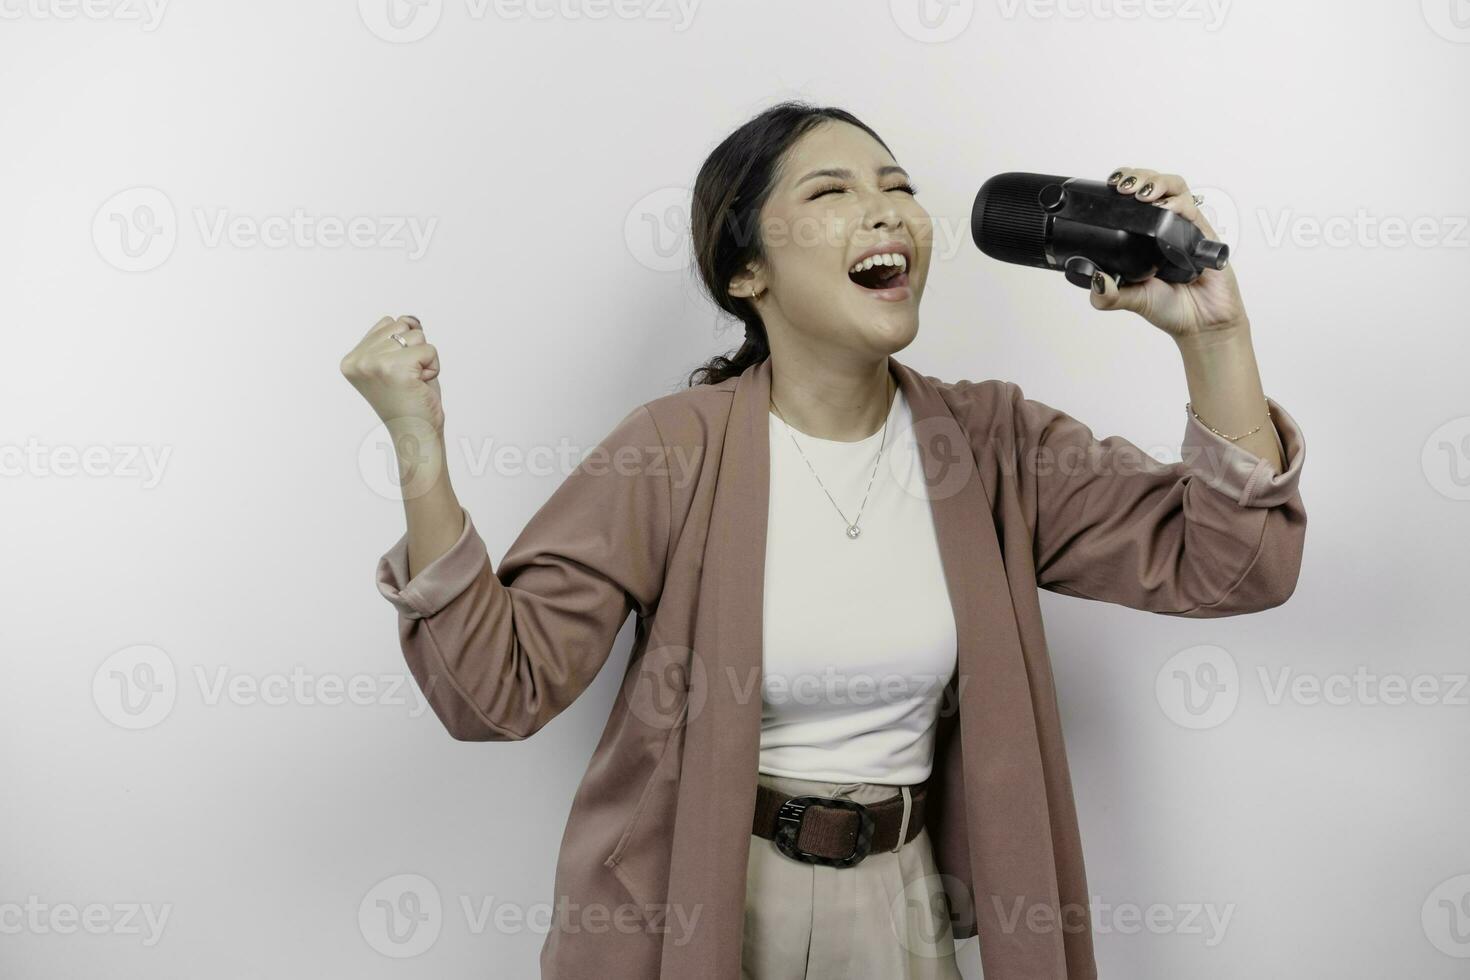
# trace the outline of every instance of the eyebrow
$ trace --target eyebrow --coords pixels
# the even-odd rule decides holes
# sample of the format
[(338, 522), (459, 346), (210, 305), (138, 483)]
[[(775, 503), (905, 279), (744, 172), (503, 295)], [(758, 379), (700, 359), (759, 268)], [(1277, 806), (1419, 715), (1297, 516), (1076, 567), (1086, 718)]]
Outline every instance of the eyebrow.
[[(795, 186), (799, 186), (806, 181), (820, 177), (831, 177), (848, 180), (854, 179), (853, 172), (844, 168), (817, 169), (809, 173), (796, 182)], [(893, 173), (902, 174), (905, 178), (909, 176), (903, 168), (895, 165), (881, 167), (877, 172), (877, 176), (881, 178)]]

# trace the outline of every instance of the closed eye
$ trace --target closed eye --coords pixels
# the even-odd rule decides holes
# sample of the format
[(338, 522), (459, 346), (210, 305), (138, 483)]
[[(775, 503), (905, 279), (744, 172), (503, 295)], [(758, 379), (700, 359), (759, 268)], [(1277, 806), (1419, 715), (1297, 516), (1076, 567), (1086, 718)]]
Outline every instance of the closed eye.
[[(847, 189), (843, 186), (832, 186), (820, 189), (811, 195), (807, 200), (815, 200), (828, 194), (841, 192)], [(885, 189), (888, 191), (900, 191), (913, 196), (917, 194), (917, 190), (910, 182), (904, 182)]]

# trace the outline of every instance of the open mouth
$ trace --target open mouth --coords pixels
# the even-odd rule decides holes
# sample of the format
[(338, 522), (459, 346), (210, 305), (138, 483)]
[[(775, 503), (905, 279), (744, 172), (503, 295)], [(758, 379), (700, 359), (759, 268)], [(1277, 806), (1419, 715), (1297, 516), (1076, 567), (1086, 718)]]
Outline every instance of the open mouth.
[(879, 255), (869, 257), (854, 265), (848, 272), (849, 279), (862, 288), (873, 291), (890, 290), (908, 286), (907, 259), (900, 253), (884, 253)]

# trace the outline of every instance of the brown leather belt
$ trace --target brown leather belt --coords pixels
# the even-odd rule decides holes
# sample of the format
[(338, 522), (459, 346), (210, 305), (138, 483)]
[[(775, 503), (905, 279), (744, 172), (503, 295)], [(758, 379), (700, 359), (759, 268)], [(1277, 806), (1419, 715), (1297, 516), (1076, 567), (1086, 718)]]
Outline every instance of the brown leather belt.
[[(871, 852), (893, 850), (897, 845), (904, 807), (902, 793), (876, 803), (864, 804), (848, 799), (805, 795), (793, 797), (758, 782), (752, 832), (763, 838), (773, 840), (778, 850), (797, 860), (836, 867), (848, 867), (858, 864)], [(924, 804), (927, 782), (910, 787), (911, 807), (904, 843), (910, 842), (924, 825)]]

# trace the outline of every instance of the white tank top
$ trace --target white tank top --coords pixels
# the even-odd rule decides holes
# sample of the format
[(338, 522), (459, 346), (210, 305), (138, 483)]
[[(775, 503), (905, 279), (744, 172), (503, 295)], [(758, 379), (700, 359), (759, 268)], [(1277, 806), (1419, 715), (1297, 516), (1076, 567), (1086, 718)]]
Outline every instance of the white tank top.
[[(943, 689), (956, 668), (957, 637), (931, 510), (921, 479), (909, 407), (900, 390), (893, 397), (886, 428), (857, 443), (818, 439), (790, 428), (770, 409), (770, 500), (763, 608), (763, 703), (759, 769), (764, 773), (825, 781), (912, 784), (926, 779), (931, 771), (935, 723), (944, 704)], [(848, 538), (843, 513), (861, 527), (857, 539)], [(836, 502), (836, 508), (813, 475), (812, 467)], [(873, 464), (881, 442), (885, 443), (875, 476)], [(870, 476), (872, 488), (858, 517)]]

